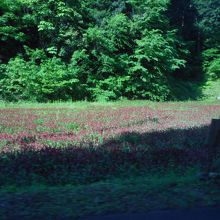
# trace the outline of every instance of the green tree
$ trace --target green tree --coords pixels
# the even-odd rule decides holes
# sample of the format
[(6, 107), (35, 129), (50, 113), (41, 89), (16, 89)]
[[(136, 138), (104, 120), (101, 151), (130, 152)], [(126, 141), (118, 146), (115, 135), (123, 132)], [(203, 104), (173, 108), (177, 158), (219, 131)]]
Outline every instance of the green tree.
[(207, 78), (211, 79), (215, 79), (220, 77), (220, 61), (219, 63), (220, 57), (220, 28), (219, 30), (220, 24), (220, 3), (218, 0), (206, 1), (198, 0), (194, 0), (195, 3), (197, 7), (199, 13), (198, 20), (198, 27), (200, 28), (204, 43), (203, 46), (203, 62), (204, 72), (208, 74), (206, 74)]
[(41, 101), (58, 99), (89, 100), (98, 100), (103, 99), (108, 100), (126, 97), (131, 99), (138, 98), (157, 100), (171, 99), (174, 92), (173, 82), (178, 78), (184, 78), (190, 81), (200, 75), (200, 53), (204, 48), (204, 70), (208, 72), (211, 77), (215, 78), (219, 76), (219, 4), (217, 0), (210, 1), (194, 0), (77, 0), (1, 0), (0, 5), (0, 39), (1, 43), (0, 52), (0, 95), (5, 99), (12, 100), (29, 99)]
[(131, 58), (131, 67), (129, 73), (131, 80), (130, 85), (127, 89), (127, 91), (131, 97), (138, 98), (142, 98), (154, 100), (167, 100), (170, 94), (169, 82), (169, 78), (174, 71), (184, 66), (185, 65), (185, 61), (178, 58), (177, 52), (175, 49), (173, 38), (174, 33), (168, 32), (166, 36), (163, 35), (161, 31), (153, 30), (151, 31), (146, 31), (142, 39), (137, 40), (137, 46), (134, 54)]

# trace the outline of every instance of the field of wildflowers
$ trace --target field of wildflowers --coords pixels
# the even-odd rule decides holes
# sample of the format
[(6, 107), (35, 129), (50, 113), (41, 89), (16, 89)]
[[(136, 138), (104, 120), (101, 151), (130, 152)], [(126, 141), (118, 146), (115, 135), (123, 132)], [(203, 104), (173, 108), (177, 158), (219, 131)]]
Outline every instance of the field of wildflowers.
[(49, 184), (77, 184), (95, 182), (113, 176), (127, 175), (131, 173), (141, 173), (170, 168), (186, 167), (192, 165), (200, 165), (205, 156), (204, 145), (211, 119), (220, 117), (220, 107), (218, 103), (207, 104), (195, 102), (188, 103), (161, 103), (133, 105), (88, 105), (86, 109), (72, 106), (67, 107), (13, 108), (0, 108), (0, 185), (11, 184), (29, 184), (37, 182)]

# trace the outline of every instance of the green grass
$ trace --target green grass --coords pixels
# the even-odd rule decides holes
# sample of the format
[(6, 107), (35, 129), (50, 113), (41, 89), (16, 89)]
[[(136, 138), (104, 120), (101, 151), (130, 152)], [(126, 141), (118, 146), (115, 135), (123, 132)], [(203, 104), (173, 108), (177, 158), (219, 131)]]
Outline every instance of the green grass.
[(217, 81), (207, 81), (205, 85), (203, 87), (203, 95), (206, 100), (216, 100), (217, 97), (220, 96), (220, 80), (215, 80)]
[(74, 219), (91, 215), (96, 215), (132, 212), (146, 212), (151, 210), (207, 206), (219, 204), (220, 200), (220, 191), (218, 183), (212, 181), (206, 182), (199, 181), (196, 175), (198, 169), (190, 169), (183, 175), (179, 173), (171, 172), (164, 174), (160, 174), (140, 176), (130, 176), (120, 179), (112, 179), (87, 185), (76, 186), (66, 185), (68, 186), (56, 187), (39, 185), (22, 188), (18, 188), (11, 186), (0, 190), (0, 204), (6, 208), (0, 210), (0, 216), (5, 216), (5, 219), (19, 219), (22, 215), (22, 219), (58, 219), (66, 217)]
[[(0, 101), (0, 108), (2, 109), (15, 108), (46, 108), (44, 109), (50, 108), (57, 109), (57, 110), (61, 108), (69, 108), (79, 110), (84, 109), (88, 109), (100, 107), (107, 107), (114, 108), (127, 107), (144, 106), (148, 106), (153, 108), (156, 107), (161, 104), (176, 104), (181, 106), (183, 105), (185, 106), (194, 104), (199, 105), (211, 105), (220, 104), (220, 101), (217, 100), (213, 98), (213, 94), (211, 99), (196, 101), (180, 101), (172, 102), (174, 101), (166, 102), (155, 102), (143, 100), (136, 100), (132, 101), (128, 100), (119, 101), (111, 102), (89, 102), (85, 101), (81, 102), (56, 102), (46, 103), (24, 102), (12, 103)], [(220, 92), (220, 89), (215, 89)]]

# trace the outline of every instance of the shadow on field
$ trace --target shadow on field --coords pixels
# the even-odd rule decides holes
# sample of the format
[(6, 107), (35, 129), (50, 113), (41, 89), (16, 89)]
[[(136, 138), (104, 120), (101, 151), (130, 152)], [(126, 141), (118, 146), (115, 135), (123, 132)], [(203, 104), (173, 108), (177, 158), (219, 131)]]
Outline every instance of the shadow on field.
[(140, 175), (147, 172), (164, 171), (168, 169), (185, 168), (192, 165), (200, 165), (206, 156), (206, 151), (204, 147), (204, 143), (207, 135), (208, 126), (188, 129), (173, 129), (165, 131), (159, 131), (141, 134), (137, 133), (125, 133), (98, 146), (93, 146), (91, 143), (81, 147), (71, 146), (64, 148), (58, 148), (46, 147), (42, 149), (35, 149), (31, 147), (31, 143), (23, 146), (21, 150), (14, 152), (9, 152), (1, 153), (0, 158), (0, 185), (5, 185), (9, 184), (22, 185), (37, 183), (58, 185), (61, 184), (84, 184), (106, 179), (115, 176), (121, 177), (136, 174)]

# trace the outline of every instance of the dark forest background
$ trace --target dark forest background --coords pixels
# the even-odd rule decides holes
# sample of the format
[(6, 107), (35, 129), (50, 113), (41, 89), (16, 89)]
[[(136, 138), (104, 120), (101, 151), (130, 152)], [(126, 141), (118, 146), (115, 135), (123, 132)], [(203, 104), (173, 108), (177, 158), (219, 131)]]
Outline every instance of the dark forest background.
[(41, 102), (55, 100), (87, 100), (91, 101), (98, 100), (137, 99), (144, 99), (156, 101), (195, 99), (201, 96), (200, 85), (206, 81), (217, 81), (220, 77), (220, 0), (46, 0), (0, 0), (0, 99), (7, 101), (37, 101)]

